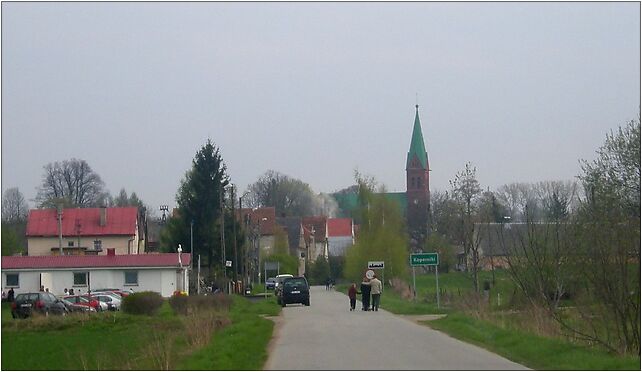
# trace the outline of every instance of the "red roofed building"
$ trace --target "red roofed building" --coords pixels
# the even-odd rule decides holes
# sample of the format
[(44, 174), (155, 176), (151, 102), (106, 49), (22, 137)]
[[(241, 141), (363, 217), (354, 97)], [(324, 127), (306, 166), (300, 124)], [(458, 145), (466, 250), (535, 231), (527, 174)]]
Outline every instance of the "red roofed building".
[(327, 217), (323, 216), (312, 216), (308, 217), (303, 217), (301, 221), (307, 253), (306, 255), (310, 262), (315, 262), (318, 257), (322, 255), (327, 259), (328, 258), (327, 235)]
[(188, 290), (189, 272), (191, 263), (191, 254), (185, 253), (180, 254), (175, 253), (157, 254), (134, 254), (116, 255), (110, 248), (106, 255), (44, 256), (7, 256), (2, 258), (2, 285), (4, 291), (14, 287), (15, 293), (36, 292), (42, 287), (57, 295), (63, 294), (65, 288), (69, 289), (73, 288), (75, 293), (84, 293), (100, 289), (120, 289), (138, 291), (155, 291), (166, 297), (171, 296), (175, 290)]
[(57, 209), (34, 209), (29, 212), (26, 231), (28, 256), (60, 255), (60, 232), (62, 232), (62, 249), (64, 255), (105, 255), (107, 248), (114, 248), (117, 254), (135, 254), (144, 252), (144, 233), (142, 227), (142, 220), (137, 207), (117, 207), (113, 208), (75, 208), (63, 209), (60, 223), (59, 224)]
[(345, 255), (346, 249), (354, 244), (354, 229), (353, 220), (350, 218), (328, 218), (327, 223), (328, 249), (329, 255), (336, 256), (341, 256)]

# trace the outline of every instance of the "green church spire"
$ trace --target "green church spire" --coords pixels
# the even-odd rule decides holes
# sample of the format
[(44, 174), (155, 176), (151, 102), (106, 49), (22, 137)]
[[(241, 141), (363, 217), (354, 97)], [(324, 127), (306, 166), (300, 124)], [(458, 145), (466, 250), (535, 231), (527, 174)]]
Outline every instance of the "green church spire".
[(421, 128), (419, 117), (418, 109), (418, 105), (416, 105), (416, 112), (410, 147), (407, 158), (406, 168), (408, 169), (414, 156), (416, 156), (421, 165), (424, 169), (428, 169), (428, 160)]

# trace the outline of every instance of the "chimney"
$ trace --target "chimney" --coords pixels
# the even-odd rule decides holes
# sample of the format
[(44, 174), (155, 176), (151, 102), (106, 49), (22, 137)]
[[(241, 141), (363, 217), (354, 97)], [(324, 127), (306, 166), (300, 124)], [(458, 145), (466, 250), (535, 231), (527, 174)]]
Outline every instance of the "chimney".
[(106, 226), (107, 222), (107, 208), (103, 206), (101, 207), (100, 208), (100, 221), (99, 225), (102, 227)]
[(107, 256), (115, 256), (115, 248), (107, 248)]

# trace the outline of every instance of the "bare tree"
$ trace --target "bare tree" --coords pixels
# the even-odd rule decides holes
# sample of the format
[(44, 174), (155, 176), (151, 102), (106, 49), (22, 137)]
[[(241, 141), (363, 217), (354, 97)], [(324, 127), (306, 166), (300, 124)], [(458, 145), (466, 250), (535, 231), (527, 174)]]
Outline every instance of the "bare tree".
[(20, 223), (26, 221), (29, 208), (27, 203), (23, 195), (18, 188), (10, 188), (5, 191), (2, 200), (2, 221), (6, 223)]
[(97, 206), (106, 202), (109, 195), (104, 189), (104, 183), (98, 174), (93, 171), (85, 160), (71, 159), (60, 162), (50, 163), (44, 166), (44, 172), (41, 186), (39, 187), (36, 199), (40, 207), (48, 208), (53, 207), (60, 203), (65, 206), (80, 207), (84, 207)]
[(464, 169), (456, 174), (454, 179), (450, 181), (453, 198), (456, 200), (460, 214), (460, 219), (463, 232), (462, 239), (465, 257), (465, 267), (467, 272), (469, 270), (468, 263), (469, 257), (471, 261), (473, 273), (473, 284), (476, 291), (479, 291), (479, 286), (478, 273), (480, 265), (480, 251), (479, 253), (480, 242), (475, 233), (475, 225), (474, 220), (476, 208), (476, 201), (482, 190), (476, 178), (476, 168), (469, 162), (467, 162)]
[(249, 186), (249, 204), (253, 207), (275, 207), (277, 215), (299, 216), (310, 215), (314, 212), (318, 204), (314, 195), (309, 185), (301, 181), (275, 171), (269, 170), (253, 184)]

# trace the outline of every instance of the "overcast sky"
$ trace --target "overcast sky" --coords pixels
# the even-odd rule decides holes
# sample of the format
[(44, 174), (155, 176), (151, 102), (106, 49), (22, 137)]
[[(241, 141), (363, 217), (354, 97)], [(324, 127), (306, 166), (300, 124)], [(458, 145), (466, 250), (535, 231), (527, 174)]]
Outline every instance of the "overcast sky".
[(469, 160), (476, 166), (479, 183), (492, 189), (507, 183), (573, 179), (580, 173), (579, 158), (593, 159), (607, 132), (638, 116), (640, 104), (640, 3), (89, 3), (2, 3), (2, 190), (17, 186), (29, 201), (34, 198), (46, 163), (73, 158), (85, 159), (114, 195), (122, 188), (135, 193), (156, 210), (160, 204), (174, 205), (177, 188), (194, 156), (209, 137), (219, 147), (232, 181), (244, 189), (270, 168), (309, 183), (315, 192), (331, 192), (354, 184), (353, 169), (372, 176), (392, 191), (405, 191), (405, 165), (417, 102), (430, 164), (431, 190), (447, 190), (449, 181)]

